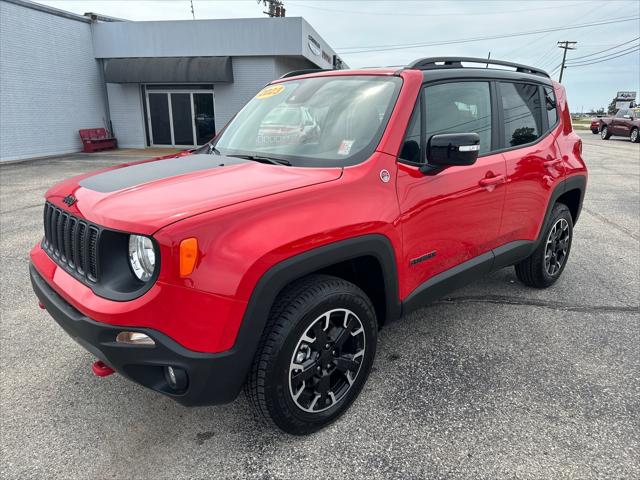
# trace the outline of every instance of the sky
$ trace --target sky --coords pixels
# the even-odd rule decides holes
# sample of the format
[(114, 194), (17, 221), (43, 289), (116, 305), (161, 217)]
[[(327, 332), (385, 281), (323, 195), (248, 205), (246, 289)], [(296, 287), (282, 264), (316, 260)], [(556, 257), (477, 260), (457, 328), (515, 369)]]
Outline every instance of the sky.
[[(607, 106), (618, 90), (640, 91), (640, 53), (637, 49), (640, 35), (640, 2), (636, 0), (603, 1), (599, 0), (505, 1), (459, 0), (455, 1), (309, 0), (284, 0), (287, 17), (304, 17), (327, 42), (335, 49), (351, 68), (370, 66), (403, 65), (421, 57), (442, 56), (468, 56), (485, 58), (491, 51), (491, 58), (527, 64), (555, 72), (552, 77), (557, 80), (562, 56), (558, 41), (577, 41), (576, 50), (567, 51), (567, 64), (597, 62), (592, 64), (569, 67), (564, 72), (563, 84), (567, 90), (571, 111), (579, 112)], [(156, 20), (192, 20), (189, 0), (37, 0), (43, 4), (80, 14), (88, 11), (135, 21)], [(255, 0), (193, 0), (196, 19), (263, 17), (264, 6)], [(477, 38), (502, 35), (513, 35), (506, 38)], [(605, 57), (623, 54), (617, 58), (602, 62)]]

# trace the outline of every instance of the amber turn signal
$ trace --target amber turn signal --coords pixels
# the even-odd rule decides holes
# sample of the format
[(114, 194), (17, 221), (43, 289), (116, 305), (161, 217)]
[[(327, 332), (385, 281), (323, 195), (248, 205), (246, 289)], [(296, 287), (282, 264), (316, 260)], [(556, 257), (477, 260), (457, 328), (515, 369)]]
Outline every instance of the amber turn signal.
[(188, 238), (181, 241), (180, 246), (180, 277), (186, 277), (192, 273), (196, 265), (198, 253), (198, 244), (196, 238)]

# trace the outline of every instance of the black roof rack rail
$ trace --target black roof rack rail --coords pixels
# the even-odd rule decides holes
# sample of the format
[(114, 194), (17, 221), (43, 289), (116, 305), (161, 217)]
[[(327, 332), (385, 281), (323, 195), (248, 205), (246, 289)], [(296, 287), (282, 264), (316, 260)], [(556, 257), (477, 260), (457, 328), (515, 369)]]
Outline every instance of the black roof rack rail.
[(516, 69), (517, 72), (544, 76), (550, 78), (550, 75), (545, 71), (541, 69), (529, 66), (511, 62), (491, 59), (470, 57), (429, 57), (419, 59), (413, 62), (406, 67), (410, 69), (429, 70), (453, 68), (464, 68), (462, 62), (476, 63), (480, 64), (491, 65), (508, 66)]
[(321, 72), (328, 71), (332, 71), (335, 69), (326, 69), (319, 68), (315, 69), (304, 69), (291, 71), (284, 74), (280, 77), (282, 79), (291, 77), (296, 76), (308, 74)]

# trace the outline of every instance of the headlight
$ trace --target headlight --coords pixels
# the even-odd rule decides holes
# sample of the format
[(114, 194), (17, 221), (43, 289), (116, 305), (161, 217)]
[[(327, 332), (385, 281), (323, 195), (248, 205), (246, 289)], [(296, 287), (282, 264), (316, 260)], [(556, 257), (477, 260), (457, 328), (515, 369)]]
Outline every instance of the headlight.
[(144, 236), (134, 235), (130, 235), (129, 240), (129, 261), (132, 269), (137, 278), (145, 282), (151, 278), (155, 269), (155, 252), (153, 244), (150, 238)]

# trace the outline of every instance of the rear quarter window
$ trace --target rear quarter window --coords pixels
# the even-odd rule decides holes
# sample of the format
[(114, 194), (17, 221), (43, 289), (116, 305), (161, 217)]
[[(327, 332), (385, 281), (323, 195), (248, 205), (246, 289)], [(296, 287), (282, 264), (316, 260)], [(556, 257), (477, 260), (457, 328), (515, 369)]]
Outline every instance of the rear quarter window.
[(557, 107), (555, 94), (552, 87), (543, 87), (544, 96), (545, 102), (545, 106), (548, 122), (548, 127), (549, 129), (553, 128), (556, 124), (558, 119), (557, 111)]
[(542, 136), (542, 120), (539, 90), (537, 85), (521, 83), (500, 82), (500, 89), (503, 107), (504, 137), (504, 147), (512, 147), (527, 144), (535, 141)]

